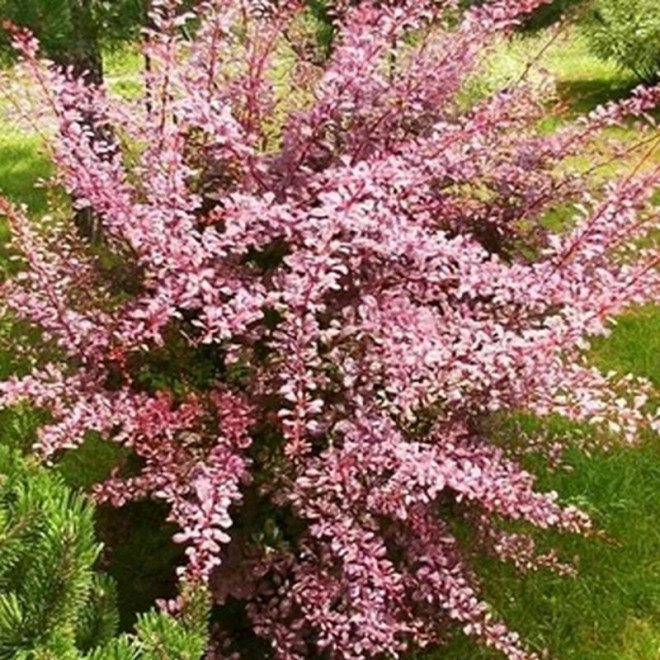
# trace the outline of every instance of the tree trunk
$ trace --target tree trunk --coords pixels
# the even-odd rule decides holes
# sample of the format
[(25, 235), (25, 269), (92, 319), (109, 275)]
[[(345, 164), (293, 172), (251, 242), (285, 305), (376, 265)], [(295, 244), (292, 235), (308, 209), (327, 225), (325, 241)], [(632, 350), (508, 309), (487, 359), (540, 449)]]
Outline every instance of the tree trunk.
[[(100, 85), (103, 81), (103, 60), (101, 48), (99, 41), (98, 26), (95, 24), (92, 7), (93, 0), (70, 0), (72, 32), (72, 42), (69, 51), (61, 64), (69, 68), (73, 75), (84, 80), (88, 85)], [(74, 221), (78, 231), (83, 239), (90, 242), (95, 242), (101, 240), (100, 224), (92, 209), (82, 209), (75, 212)], [(100, 132), (97, 123), (97, 118), (90, 114), (83, 117), (83, 122), (92, 128), (95, 138), (107, 140), (108, 136)]]
[(73, 40), (70, 51), (68, 65), (72, 67), (73, 73), (84, 78), (90, 84), (101, 84), (103, 80), (103, 63), (98, 31), (98, 27), (95, 22), (92, 7), (93, 0), (70, 0)]

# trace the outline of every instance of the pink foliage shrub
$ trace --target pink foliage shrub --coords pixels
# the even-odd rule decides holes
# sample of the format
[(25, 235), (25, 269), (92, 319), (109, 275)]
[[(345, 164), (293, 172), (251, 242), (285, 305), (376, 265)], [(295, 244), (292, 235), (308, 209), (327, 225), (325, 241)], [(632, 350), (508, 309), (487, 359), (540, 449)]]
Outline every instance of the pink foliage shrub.
[[(30, 81), (14, 99), (25, 117), (38, 118), (57, 168), (55, 182), (69, 192), (76, 208), (92, 210), (103, 240), (82, 241), (68, 212), (30, 221), (25, 210), (2, 201), (23, 266), (2, 288), (7, 313), (39, 327), (51, 360), (1, 384), (3, 406), (25, 399), (51, 414), (34, 448), (47, 461), (81, 445), (90, 431), (128, 449), (140, 460), (137, 470), (118, 469), (94, 490), (98, 498), (118, 506), (144, 496), (165, 501), (187, 551), (184, 578), (211, 582), (217, 601), (242, 600), (255, 632), (271, 641), (275, 658), (395, 658), (407, 648), (441, 642), (451, 622), (515, 660), (537, 657), (481, 602), (466, 548), (452, 535), (452, 520), (467, 519), (480, 543), (525, 570), (543, 566), (568, 571), (554, 554), (537, 551), (521, 524), (585, 534), (592, 528), (588, 515), (539, 491), (506, 442), (488, 435), (488, 419), (517, 411), (592, 425), (596, 439), (634, 441), (641, 427), (658, 423), (646, 403), (652, 386), (640, 380), (599, 373), (583, 356), (590, 336), (607, 333), (611, 318), (630, 305), (658, 299), (657, 210), (650, 201), (660, 173), (646, 166), (595, 190), (594, 177), (561, 164), (583, 150), (600, 130), (655, 107), (660, 90), (639, 88), (628, 100), (600, 108), (584, 119), (551, 133), (538, 129), (548, 100), (524, 82), (466, 109), (460, 93), (494, 36), (543, 0), (499, 0), (467, 13), (457, 24), (449, 2), (362, 3), (339, 13), (336, 41), (326, 61), (290, 45), (308, 28), (297, 4), (217, 0), (202, 3), (194, 19), (195, 40), (184, 40), (174, 3), (158, 2), (146, 48), (153, 61), (142, 97), (129, 101), (83, 85), (40, 59), (30, 35), (14, 33)], [(555, 209), (571, 209), (563, 231), (551, 231), (543, 218)]]

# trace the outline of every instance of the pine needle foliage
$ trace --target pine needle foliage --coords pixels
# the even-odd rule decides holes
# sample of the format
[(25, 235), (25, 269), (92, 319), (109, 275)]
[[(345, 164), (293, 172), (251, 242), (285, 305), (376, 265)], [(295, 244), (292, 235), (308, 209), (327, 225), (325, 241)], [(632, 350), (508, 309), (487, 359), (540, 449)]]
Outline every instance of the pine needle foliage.
[(655, 0), (593, 0), (590, 6), (590, 11), (587, 15), (584, 28), (594, 52), (599, 56), (616, 61), (622, 68), (632, 71), (641, 81), (652, 82), (660, 81), (660, 4)]
[(39, 656), (57, 653), (60, 658), (70, 657), (75, 645), (76, 627), (94, 587), (92, 567), (101, 549), (94, 536), (93, 509), (83, 496), (69, 491), (58, 477), (21, 460), (4, 448), (0, 453), (1, 484), (0, 489), (0, 658), (10, 660), (32, 651)]
[(94, 572), (94, 566), (101, 549), (94, 532), (94, 507), (85, 496), (68, 488), (59, 475), (23, 458), (17, 453), (0, 446), (0, 660), (154, 660), (158, 659), (197, 660), (203, 655), (206, 644), (206, 625), (208, 606), (205, 594), (200, 589), (183, 595), (180, 618), (154, 610), (140, 617), (134, 634), (117, 636), (118, 620), (115, 583), (110, 577)]

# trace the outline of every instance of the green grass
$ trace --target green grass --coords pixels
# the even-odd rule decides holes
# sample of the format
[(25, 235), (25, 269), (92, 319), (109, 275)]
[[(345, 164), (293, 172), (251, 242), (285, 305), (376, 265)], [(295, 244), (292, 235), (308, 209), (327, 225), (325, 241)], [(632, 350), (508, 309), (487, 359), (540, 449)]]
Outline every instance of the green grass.
[[(660, 443), (657, 436), (644, 437), (638, 447), (622, 448), (589, 456), (571, 450), (566, 457), (571, 471), (548, 472), (537, 462), (535, 471), (539, 476), (539, 487), (558, 491), (566, 502), (577, 504), (591, 512), (599, 528), (606, 533), (606, 539), (589, 539), (543, 533), (540, 537), (549, 540), (565, 558), (579, 557), (579, 576), (575, 579), (557, 577), (546, 572), (522, 577), (509, 567), (490, 560), (480, 560), (478, 566), (484, 581), (484, 595), (506, 621), (537, 649), (549, 648), (552, 657), (562, 660), (658, 660), (660, 656), (660, 499)], [(635, 372), (660, 384), (660, 308), (648, 307), (620, 320), (611, 337), (598, 342), (594, 348), (594, 361), (603, 368)], [(427, 656), (427, 660), (495, 660), (500, 655), (478, 647), (459, 633), (449, 646)]]
[(509, 39), (500, 41), (486, 59), (479, 74), (472, 83), (472, 90), (478, 94), (504, 88), (520, 80), (523, 76), (532, 84), (540, 84), (543, 78), (542, 71), (550, 71), (556, 78), (556, 90), (560, 98), (567, 104), (571, 114), (588, 112), (601, 103), (624, 97), (636, 83), (633, 76), (617, 67), (614, 63), (598, 59), (590, 52), (584, 39), (574, 28), (553, 36), (551, 32), (543, 31), (535, 35), (515, 35)]
[(0, 132), (0, 184), (3, 194), (14, 201), (27, 204), (34, 212), (45, 211), (47, 199), (46, 191), (41, 188), (35, 187), (35, 182), (50, 175), (52, 169), (48, 159), (39, 152), (40, 143), (38, 137), (31, 138), (14, 129), (4, 127)]
[[(587, 457), (574, 452), (568, 459), (575, 471), (543, 476), (540, 485), (558, 490), (566, 500), (578, 502), (592, 511), (597, 522), (608, 534), (608, 540), (547, 536), (566, 558), (579, 557), (579, 577), (563, 578), (544, 572), (522, 578), (509, 567), (487, 559), (479, 562), (480, 573), (484, 578), (484, 595), (506, 621), (537, 649), (549, 649), (552, 657), (564, 660), (657, 660), (660, 655), (660, 533), (657, 524), (660, 514), (657, 486), (660, 481), (660, 450), (656, 442), (648, 441), (640, 448)], [(480, 648), (462, 635), (457, 635), (449, 646), (427, 657), (436, 660), (483, 660), (500, 658), (498, 654)], [(643, 640), (638, 639), (631, 630), (644, 629)]]
[[(568, 557), (579, 556), (580, 574), (575, 580), (542, 573), (522, 578), (507, 566), (488, 560), (479, 561), (486, 597), (506, 620), (537, 648), (548, 648), (560, 660), (660, 660), (660, 509), (660, 444), (657, 438), (646, 438), (639, 448), (621, 449), (589, 457), (573, 452), (568, 456), (571, 472), (544, 473), (540, 466), (540, 486), (558, 490), (566, 500), (585, 504), (611, 540), (546, 536)], [(116, 552), (104, 555), (104, 565), (119, 581), (124, 626), (129, 626), (135, 612), (149, 607), (154, 596), (168, 595), (167, 570), (178, 550), (167, 542), (171, 531), (162, 524), (162, 512), (150, 506), (133, 508), (125, 517), (102, 511), (102, 533), (109, 544), (121, 537)], [(612, 65), (600, 62), (588, 53), (580, 39), (573, 36), (566, 42), (557, 41), (546, 52), (541, 63), (558, 75), (558, 92), (568, 105), (570, 114), (590, 110), (598, 102), (621, 96), (629, 90), (632, 80)], [(620, 319), (611, 337), (594, 344), (594, 361), (604, 368), (639, 373), (660, 384), (660, 307), (648, 307)], [(46, 191), (34, 188), (34, 182), (50, 173), (50, 164), (38, 151), (38, 141), (0, 126), (0, 188), (11, 198), (28, 204), (34, 214), (46, 210)], [(105, 474), (117, 455), (111, 447), (91, 439), (82, 450), (70, 454), (60, 467), (70, 483), (82, 487)], [(518, 40), (498, 50), (489, 66), (491, 78), (483, 85), (495, 88), (518, 78), (527, 61), (546, 44), (544, 35)], [(133, 94), (140, 60), (133, 51), (112, 55), (107, 66), (110, 85), (118, 93)], [(482, 660), (499, 657), (457, 634), (446, 648), (418, 656), (434, 660)], [(8, 418), (5, 412), (1, 417), (3, 442), (13, 433), (17, 443), (28, 441), (34, 432), (34, 419), (25, 413)], [(0, 373), (6, 374), (7, 353), (0, 353)], [(141, 523), (122, 531), (128, 518)]]
[[(47, 158), (39, 152), (40, 143), (38, 138), (31, 138), (20, 132), (0, 124), (0, 193), (16, 203), (22, 203), (27, 205), (32, 213), (36, 214), (45, 212), (48, 198), (47, 191), (43, 188), (36, 185), (39, 180), (47, 178), (51, 173), (52, 168)], [(4, 268), (7, 263), (7, 241), (9, 235), (7, 226), (5, 222), (0, 222), (0, 267)]]
[(622, 372), (630, 372), (644, 375), (652, 381), (656, 386), (660, 387), (660, 308), (656, 306), (647, 306), (633, 313), (620, 317), (611, 337), (599, 340), (594, 344), (596, 361), (602, 368), (611, 369)]
[[(660, 660), (660, 442), (657, 436), (644, 438), (639, 447), (618, 449), (590, 456), (575, 452), (568, 453), (569, 472), (546, 473), (537, 465), (540, 487), (558, 491), (567, 502), (578, 503), (593, 513), (597, 525), (607, 533), (608, 541), (545, 535), (565, 558), (578, 557), (580, 572), (576, 579), (557, 577), (546, 572), (523, 577), (507, 566), (485, 558), (477, 564), (483, 579), (483, 593), (498, 613), (537, 650), (548, 649), (551, 657), (561, 660)], [(565, 40), (559, 39), (548, 48), (538, 62), (556, 75), (558, 95), (566, 105), (568, 117), (589, 111), (600, 103), (626, 96), (635, 81), (612, 64), (599, 61), (588, 52), (585, 43), (574, 33)], [(620, 318), (610, 337), (593, 342), (593, 362), (603, 369), (640, 374), (660, 386), (660, 306), (649, 306)], [(548, 36), (543, 34), (533, 37), (517, 37), (511, 43), (499, 46), (477, 90), (486, 91), (505, 86), (518, 79), (528, 63), (548, 42)], [(444, 648), (418, 656), (427, 660), (496, 660), (502, 655), (481, 648), (458, 632)], [(618, 137), (632, 142), (639, 136), (633, 128), (616, 130)]]
[[(637, 447), (621, 448), (588, 456), (574, 450), (567, 454), (568, 471), (549, 472), (533, 457), (529, 457), (529, 464), (539, 476), (539, 488), (558, 491), (566, 502), (582, 506), (592, 514), (597, 525), (606, 535), (605, 539), (589, 539), (543, 533), (537, 537), (557, 548), (565, 559), (578, 558), (579, 574), (575, 579), (558, 577), (546, 572), (522, 577), (509, 567), (488, 559), (478, 560), (479, 573), (483, 577), (484, 595), (502, 617), (538, 650), (549, 649), (552, 657), (562, 660), (658, 660), (660, 656), (660, 499), (660, 440), (649, 433)], [(660, 385), (660, 307), (648, 306), (620, 318), (610, 337), (593, 342), (592, 360), (603, 369), (636, 373)], [(459, 632), (447, 647), (422, 657), (426, 660), (497, 660), (501, 655), (481, 648)]]
[(143, 58), (138, 49), (130, 46), (126, 46), (106, 54), (104, 61), (106, 83), (112, 93), (128, 98), (134, 98), (139, 96), (142, 90), (139, 74), (144, 65)]
[[(11, 200), (26, 204), (35, 215), (46, 210), (48, 197), (46, 189), (34, 186), (38, 180), (46, 178), (52, 173), (52, 167), (47, 157), (42, 153), (40, 138), (35, 135), (31, 136), (3, 118), (4, 105), (0, 94), (0, 191)], [(105, 59), (106, 81), (111, 91), (116, 94), (130, 96), (135, 94), (140, 89), (139, 80), (137, 75), (142, 65), (141, 57), (135, 48), (127, 47), (108, 54)]]

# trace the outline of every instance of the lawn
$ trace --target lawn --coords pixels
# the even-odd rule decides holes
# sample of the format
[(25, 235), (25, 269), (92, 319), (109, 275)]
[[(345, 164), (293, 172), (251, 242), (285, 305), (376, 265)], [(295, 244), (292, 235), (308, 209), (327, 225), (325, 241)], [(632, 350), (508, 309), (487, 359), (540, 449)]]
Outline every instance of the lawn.
[[(660, 481), (660, 443), (657, 437), (647, 437), (635, 448), (623, 448), (587, 457), (576, 452), (568, 456), (569, 471), (548, 472), (537, 466), (542, 487), (557, 490), (569, 501), (581, 504), (593, 512), (597, 524), (607, 533), (607, 539), (552, 538), (567, 557), (579, 556), (580, 576), (574, 579), (539, 573), (522, 579), (507, 566), (484, 559), (480, 566), (485, 577), (484, 593), (511, 625), (537, 648), (550, 648), (552, 656), (562, 660), (659, 660), (660, 651), (660, 501), (657, 492)], [(568, 115), (590, 110), (598, 102), (624, 95), (632, 85), (631, 77), (589, 55), (583, 42), (574, 34), (565, 41), (558, 39), (545, 52), (539, 62), (557, 75), (558, 92), (566, 102)], [(164, 572), (175, 550), (165, 540), (170, 531), (163, 528), (156, 510), (137, 507), (129, 514), (147, 519), (129, 545), (119, 550), (106, 567), (118, 578), (122, 599), (135, 611), (149, 607), (153, 593), (161, 593)], [(600, 366), (644, 375), (660, 385), (660, 308), (646, 308), (621, 319), (610, 337), (593, 345), (593, 360)], [(33, 184), (51, 170), (48, 161), (38, 153), (38, 142), (7, 128), (0, 130), (0, 187), (10, 198), (28, 204), (35, 214), (45, 209), (46, 193)], [(547, 35), (522, 39), (499, 49), (490, 64), (487, 85), (497, 86), (516, 79), (528, 59), (542, 48)], [(89, 484), (91, 472), (102, 472), (113, 457), (92, 442), (64, 463), (63, 472), (71, 484)], [(418, 655), (429, 660), (482, 660), (501, 657), (475, 645), (458, 633), (444, 649)], [(108, 75), (115, 90), (130, 94), (134, 87), (135, 54), (110, 58)], [(4, 438), (12, 433), (28, 437), (33, 426), (28, 415), (5, 417)], [(0, 373), (7, 373), (10, 353), (4, 351)], [(130, 624), (133, 611), (122, 611), (124, 625)], [(107, 529), (118, 522), (110, 517), (104, 522)], [(144, 564), (152, 566), (153, 575), (144, 573)], [(623, 137), (636, 138), (633, 127)], [(164, 558), (161, 565), (154, 557)]]
[[(639, 447), (619, 449), (586, 457), (576, 452), (568, 457), (569, 471), (540, 474), (540, 484), (593, 512), (596, 522), (608, 535), (607, 541), (567, 538), (553, 539), (565, 558), (579, 556), (579, 577), (572, 579), (541, 573), (522, 578), (509, 567), (486, 559), (478, 566), (484, 578), (484, 593), (506, 620), (538, 649), (550, 649), (550, 656), (563, 660), (658, 660), (660, 656), (660, 465), (660, 442), (657, 437), (644, 437)], [(544, 52), (538, 63), (556, 76), (558, 94), (566, 104), (568, 116), (590, 111), (599, 103), (623, 97), (635, 83), (629, 75), (591, 55), (578, 35), (569, 34), (554, 41)], [(593, 361), (603, 368), (643, 375), (660, 386), (660, 307), (648, 307), (619, 319), (610, 337), (593, 343)], [(545, 34), (517, 39), (511, 44), (503, 45), (488, 64), (487, 86), (503, 85), (518, 78), (529, 60), (546, 47), (550, 37)], [(435, 660), (493, 660), (502, 656), (479, 647), (459, 633), (445, 649), (418, 656)], [(617, 132), (619, 136), (632, 141), (638, 137), (634, 128)]]

